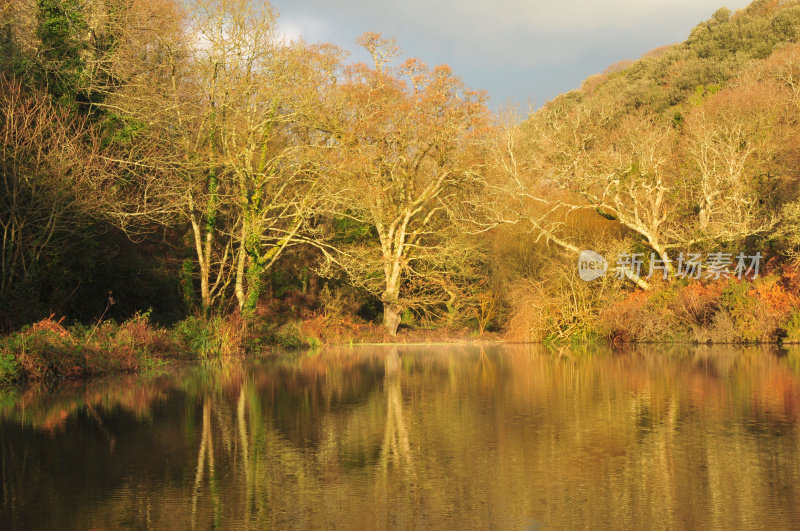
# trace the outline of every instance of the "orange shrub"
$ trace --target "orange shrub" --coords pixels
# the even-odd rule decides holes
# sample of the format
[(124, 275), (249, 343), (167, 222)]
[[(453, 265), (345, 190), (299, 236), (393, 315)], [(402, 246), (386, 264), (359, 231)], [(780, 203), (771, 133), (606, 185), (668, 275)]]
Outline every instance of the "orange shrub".
[(796, 295), (786, 290), (781, 284), (781, 278), (776, 276), (766, 277), (763, 281), (755, 283), (755, 285), (747, 294), (763, 305), (765, 310), (774, 315), (783, 315), (790, 312), (795, 309), (800, 301)]

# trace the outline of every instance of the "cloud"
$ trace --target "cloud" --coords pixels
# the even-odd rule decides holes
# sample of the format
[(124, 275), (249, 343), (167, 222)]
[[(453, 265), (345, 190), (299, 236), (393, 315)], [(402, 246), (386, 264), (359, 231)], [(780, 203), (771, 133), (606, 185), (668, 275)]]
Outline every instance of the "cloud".
[[(274, 0), (282, 14), (280, 25), (287, 35), (303, 35), (309, 42), (327, 40), (353, 51), (356, 37), (366, 31), (375, 31), (394, 38), (406, 54), (418, 57), (431, 64), (447, 63), (473, 87), (487, 89), (494, 98), (524, 100), (531, 96), (538, 100), (555, 95), (552, 90), (577, 87), (582, 79), (619, 60), (637, 58), (650, 49), (663, 45), (684, 40), (695, 25), (713, 14), (725, 0), (472, 0), (412, 0), (381, 2), (365, 0)], [(749, 0), (727, 0), (728, 8), (737, 9), (746, 6)]]
[(301, 38), (309, 42), (315, 42), (329, 40), (328, 36), (331, 32), (328, 23), (321, 19), (313, 16), (296, 15), (285, 17), (281, 16), (278, 20), (278, 32), (280, 36), (288, 42), (300, 40)]
[[(695, 24), (708, 17), (719, 7), (718, 0), (555, 0), (524, 2), (509, 0), (478, 1), (474, 0), (410, 0), (404, 3), (391, 4), (391, 17), (416, 36), (426, 40), (443, 40), (457, 45), (451, 47), (454, 53), (494, 61), (507, 61), (511, 58), (529, 65), (577, 57), (595, 47), (604, 40), (638, 41), (649, 37), (672, 38), (668, 42), (684, 38)], [(739, 8), (747, 2), (739, 0)], [(667, 43), (659, 40), (655, 45)]]

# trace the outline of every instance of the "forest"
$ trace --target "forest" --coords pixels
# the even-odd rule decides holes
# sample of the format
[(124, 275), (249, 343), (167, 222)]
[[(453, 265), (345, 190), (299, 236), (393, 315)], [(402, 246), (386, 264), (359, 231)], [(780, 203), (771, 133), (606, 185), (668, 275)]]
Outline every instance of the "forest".
[[(391, 37), (367, 32), (357, 41), (371, 59), (361, 64), (333, 44), (286, 40), (278, 30), (279, 14), (267, 2), (233, 0), (9, 0), (0, 7), (0, 382), (134, 370), (161, 365), (169, 358), (225, 358), (262, 350), (364, 342), (486, 339), (526, 342), (800, 343), (800, 2), (759, 0), (737, 13), (723, 8), (691, 30), (686, 41), (656, 49), (637, 60), (620, 62), (540, 107), (491, 109), (484, 93), (468, 88), (449, 67), (406, 57)], [(600, 274), (584, 280), (586, 250), (600, 265)]]

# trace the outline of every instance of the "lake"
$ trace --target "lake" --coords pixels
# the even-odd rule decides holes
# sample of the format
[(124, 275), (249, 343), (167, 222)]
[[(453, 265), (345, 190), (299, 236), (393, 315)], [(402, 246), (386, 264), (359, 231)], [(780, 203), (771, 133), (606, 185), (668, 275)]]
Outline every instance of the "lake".
[(724, 528), (793, 528), (800, 520), (800, 349), (712, 347), (645, 347), (625, 349), (551, 349), (528, 345), (359, 347), (284, 356), (234, 365), (191, 365), (148, 374), (64, 384), (53, 390), (36, 387), (0, 395), (0, 476), (1, 484), (0, 529), (264, 529), (403, 529)]

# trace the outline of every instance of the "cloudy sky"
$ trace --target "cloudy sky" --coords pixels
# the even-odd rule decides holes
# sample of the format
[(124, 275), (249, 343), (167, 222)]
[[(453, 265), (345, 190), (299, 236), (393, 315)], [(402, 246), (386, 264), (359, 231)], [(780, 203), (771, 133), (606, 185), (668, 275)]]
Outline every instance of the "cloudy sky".
[[(510, 101), (538, 106), (560, 93), (578, 87), (583, 79), (620, 60), (633, 59), (658, 46), (685, 40), (692, 28), (724, 5), (735, 11), (751, 3), (747, 0), (393, 0), (383, 2), (372, 0), (272, 0), (272, 4), (280, 10), (280, 30), (288, 37), (302, 36), (308, 42), (327, 41), (356, 52), (355, 39), (367, 30), (395, 38), (405, 55), (419, 58), (430, 65), (446, 63), (472, 88), (487, 90), (493, 107)], [(357, 51), (354, 57), (362, 60)]]

